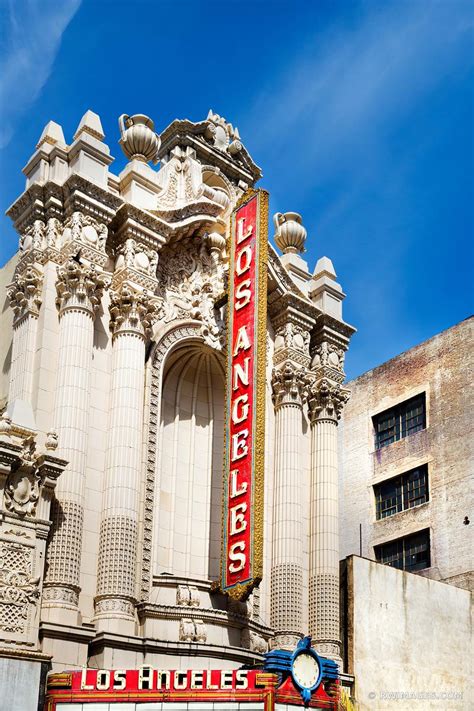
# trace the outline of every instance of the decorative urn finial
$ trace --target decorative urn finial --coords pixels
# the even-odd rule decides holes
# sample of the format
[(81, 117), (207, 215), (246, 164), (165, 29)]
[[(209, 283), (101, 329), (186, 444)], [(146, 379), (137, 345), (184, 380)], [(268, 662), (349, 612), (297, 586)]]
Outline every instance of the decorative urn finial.
[(275, 232), (274, 239), (277, 246), (284, 254), (293, 253), (302, 253), (306, 250), (304, 246), (307, 234), (306, 230), (302, 224), (302, 219), (300, 214), (293, 212), (275, 213), (274, 218)]
[(157, 156), (161, 143), (159, 136), (154, 131), (154, 122), (148, 117), (144, 115), (138, 114), (131, 116), (124, 114), (119, 117), (119, 125), (121, 137), (119, 142), (126, 156), (130, 160), (135, 159), (147, 163), (151, 161), (155, 164), (159, 161)]

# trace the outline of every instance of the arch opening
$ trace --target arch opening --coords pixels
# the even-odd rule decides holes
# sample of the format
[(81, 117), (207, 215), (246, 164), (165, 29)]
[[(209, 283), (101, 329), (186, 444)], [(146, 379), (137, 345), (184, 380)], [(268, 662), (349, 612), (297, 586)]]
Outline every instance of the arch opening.
[(180, 577), (210, 580), (218, 579), (221, 547), (221, 514), (225, 385), (223, 366), (219, 357), (210, 347), (198, 342), (191, 342), (171, 352), (164, 363), (160, 426), (161, 432), (159, 490), (158, 535), (157, 540), (159, 573)]

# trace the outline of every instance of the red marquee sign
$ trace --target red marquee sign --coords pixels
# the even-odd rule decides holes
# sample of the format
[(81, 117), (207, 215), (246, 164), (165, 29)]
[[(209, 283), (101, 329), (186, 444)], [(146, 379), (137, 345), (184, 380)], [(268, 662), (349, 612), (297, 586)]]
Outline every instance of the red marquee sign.
[(223, 508), (223, 545), (220, 589), (235, 599), (244, 600), (260, 581), (262, 574), (263, 521), (264, 413), (266, 346), (266, 290), (268, 194), (261, 190), (249, 190), (238, 204), (233, 215), (231, 235), (229, 276), (227, 379)]
[[(281, 684), (277, 675), (256, 669), (237, 669), (231, 670), (211, 669), (157, 669), (147, 666), (136, 669), (88, 669), (50, 674), (48, 678), (44, 711), (66, 711), (71, 704), (71, 710), (82, 704), (85, 711), (89, 703), (110, 706), (111, 711), (117, 703), (117, 710), (124, 704), (136, 705), (137, 711), (145, 701), (147, 706), (188, 703), (191, 709), (195, 703), (198, 709), (218, 707), (219, 703), (237, 702), (243, 709), (248, 703), (254, 710), (257, 704), (264, 711), (275, 711), (275, 704), (285, 704), (303, 708), (303, 700), (289, 677)], [(338, 683), (331, 689), (325, 690), (322, 684), (315, 692), (309, 706), (316, 709), (337, 710), (338, 688)]]

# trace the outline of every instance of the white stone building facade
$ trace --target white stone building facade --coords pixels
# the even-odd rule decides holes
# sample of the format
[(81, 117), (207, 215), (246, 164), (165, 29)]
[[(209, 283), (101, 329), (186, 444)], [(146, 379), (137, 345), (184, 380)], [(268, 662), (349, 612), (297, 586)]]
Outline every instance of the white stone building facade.
[(343, 294), (330, 260), (323, 256), (312, 273), (301, 256), (307, 234), (296, 213), (275, 215), (275, 240), (282, 256), (269, 244), (267, 348), (263, 580), (246, 602), (234, 602), (214, 590), (220, 567), (226, 335), (226, 289), (230, 216), (239, 198), (262, 177), (234, 127), (213, 112), (201, 123), (176, 120), (158, 136), (150, 119), (141, 116), (121, 117), (121, 144), (129, 162), (118, 176), (111, 172), (112, 159), (98, 116), (89, 110), (80, 122), (71, 144), (67, 145), (61, 127), (50, 121), (25, 168), (26, 190), (7, 211), (20, 235), (19, 252), (5, 270), (10, 310), (2, 315), (4, 412), (0, 424), (1, 499), (0, 644), (4, 657), (43, 661), (57, 671), (88, 665), (98, 668), (135, 668), (145, 663), (155, 666), (232, 668), (259, 660), (269, 647), (291, 647), (308, 631), (319, 651), (338, 660), (340, 654), (337, 426), (349, 393), (344, 383), (344, 356), (354, 329), (342, 319)]

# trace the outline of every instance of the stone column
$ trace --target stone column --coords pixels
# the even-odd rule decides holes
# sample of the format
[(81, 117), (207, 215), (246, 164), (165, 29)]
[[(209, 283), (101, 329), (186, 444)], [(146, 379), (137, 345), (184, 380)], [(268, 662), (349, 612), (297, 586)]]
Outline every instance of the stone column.
[(16, 400), (21, 400), (31, 405), (37, 329), (39, 310), (41, 303), (42, 276), (33, 266), (28, 266), (23, 273), (16, 276), (15, 281), (7, 288), (11, 306), (14, 312), (12, 354), (9, 391), (9, 402), (12, 403)]
[(349, 396), (349, 391), (343, 389), (339, 383), (323, 378), (314, 381), (310, 386), (308, 401), (311, 429), (310, 531), (309, 610), (309, 630), (318, 651), (340, 662), (339, 597), (339, 530), (338, 505), (337, 426), (343, 407)]
[(273, 647), (293, 649), (302, 636), (303, 598), (303, 523), (301, 470), (299, 453), (302, 429), (302, 411), (306, 387), (305, 370), (287, 361), (280, 370), (275, 369), (272, 377), (273, 395), (275, 410), (275, 465), (273, 516), (273, 540), (270, 588), (271, 596), (270, 624), (274, 631)]
[(70, 259), (58, 272), (56, 304), (59, 312), (59, 339), (57, 384), (54, 420), (61, 444), (61, 455), (70, 462), (60, 480), (52, 508), (52, 535), (48, 547), (43, 608), (48, 619), (74, 624), (77, 619), (82, 538), (87, 436), (89, 412), (89, 385), (92, 356), (94, 316), (99, 307), (103, 291), (108, 285), (108, 278), (94, 267), (81, 264), (74, 259)]
[(137, 559), (138, 545), (139, 495), (142, 472), (142, 453), (145, 363), (145, 346), (156, 310), (156, 303), (147, 293), (137, 291), (127, 285), (122, 285), (118, 292), (112, 294), (110, 311), (113, 340), (111, 410), (100, 535), (97, 594), (95, 601), (95, 618), (100, 629), (133, 635), (135, 622), (134, 606), (137, 599)]

